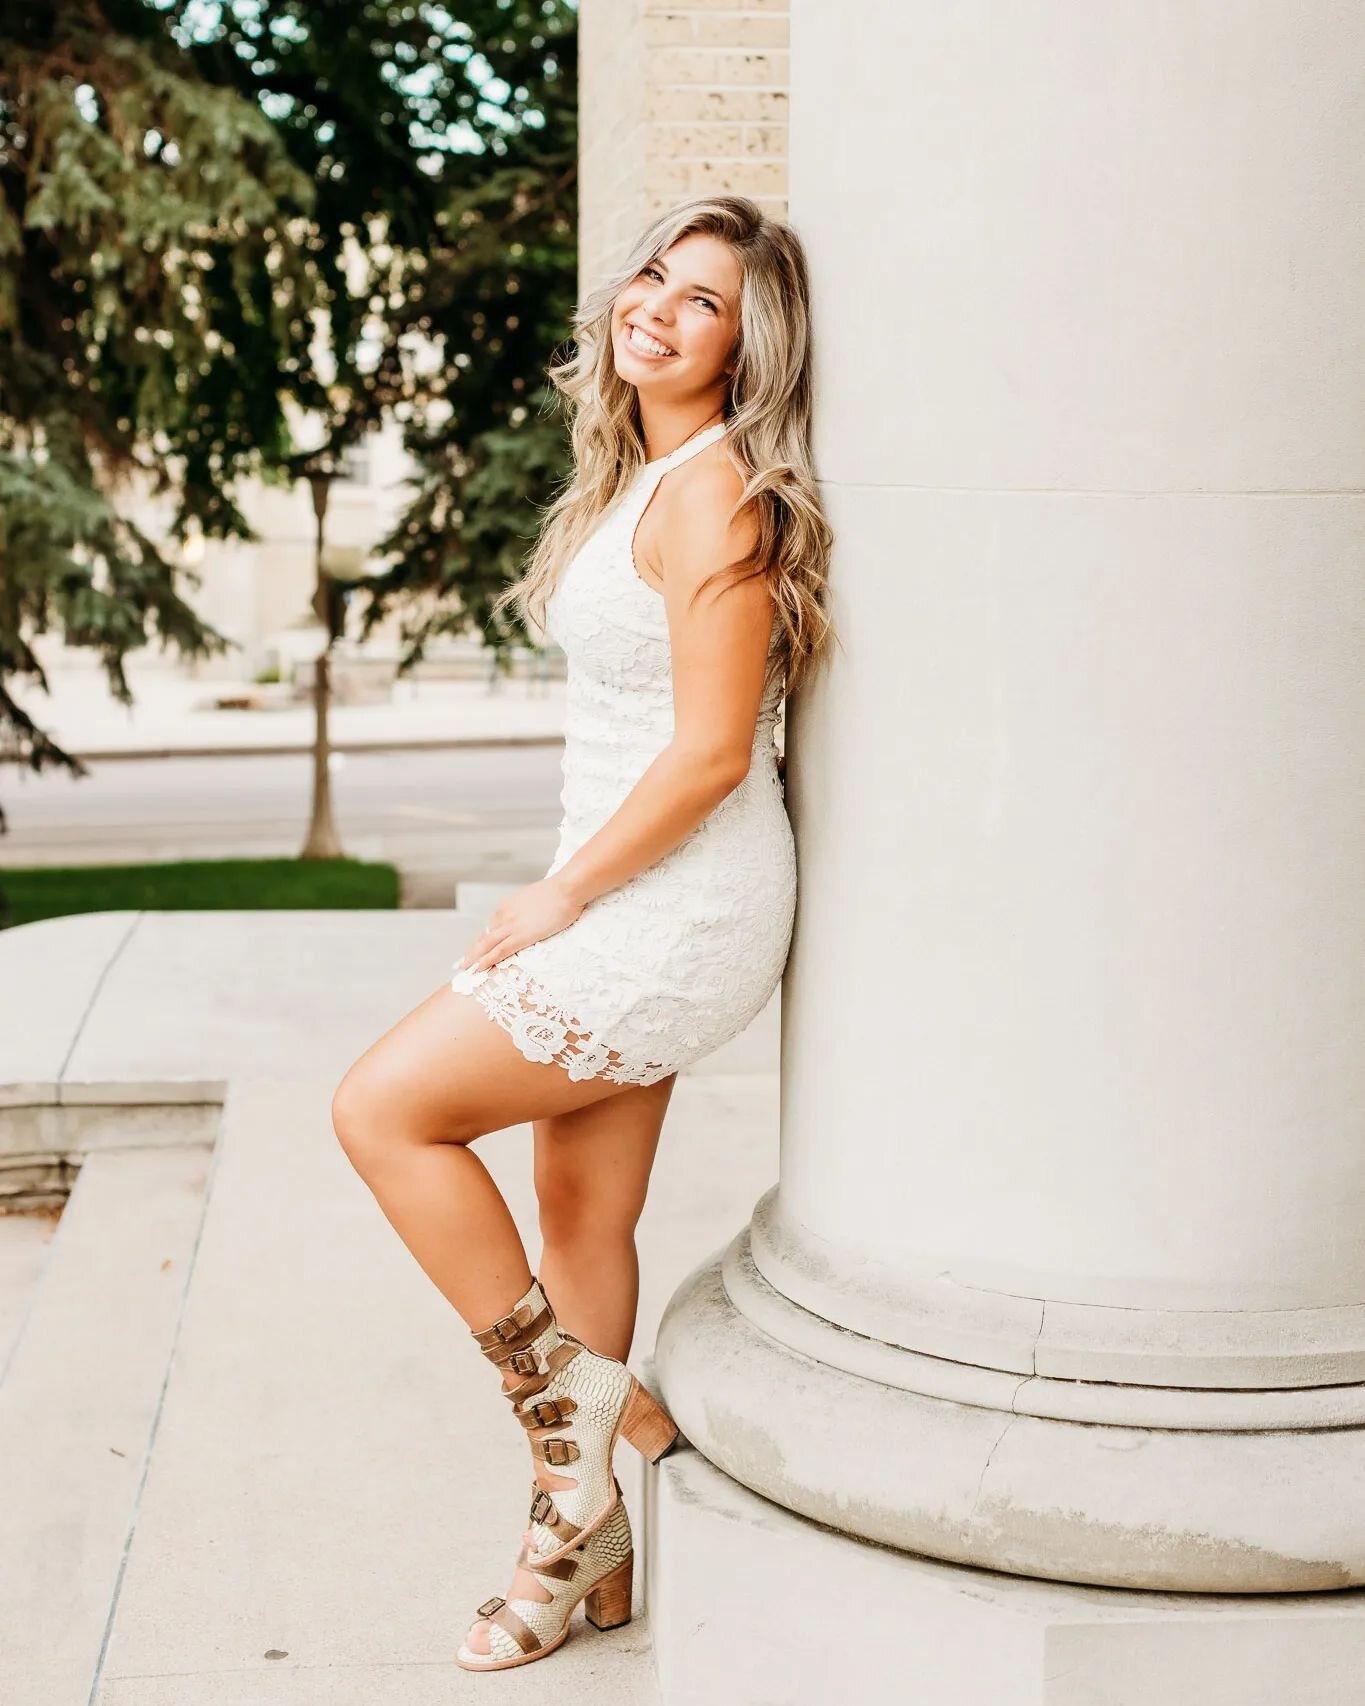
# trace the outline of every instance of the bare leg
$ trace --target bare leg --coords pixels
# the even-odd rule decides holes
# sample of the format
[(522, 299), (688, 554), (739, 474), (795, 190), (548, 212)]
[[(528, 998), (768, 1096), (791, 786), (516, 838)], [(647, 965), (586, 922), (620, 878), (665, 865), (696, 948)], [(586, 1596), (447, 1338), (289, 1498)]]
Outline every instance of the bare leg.
[[(558, 1066), (527, 1061), (472, 996), (457, 994), (444, 985), (378, 1039), (351, 1067), (334, 1092), (332, 1114), (337, 1138), (407, 1248), (472, 1330), (482, 1329), (506, 1313), (530, 1286), (532, 1275), (515, 1222), (486, 1168), (469, 1146), (476, 1138), (524, 1121), (546, 1120), (643, 1095), (663, 1113), (666, 1086), (622, 1086), (598, 1079), (574, 1081)], [(548, 1602), (551, 1596), (534, 1577), (518, 1569), (508, 1596)], [(573, 1484), (533, 1457), (535, 1480), (551, 1492)], [(471, 1649), (489, 1652), (487, 1624), (480, 1621), (468, 1638)], [(606, 1329), (620, 1336), (622, 1321), (620, 1303)], [(504, 1376), (504, 1388), (516, 1384), (517, 1376)], [(628, 1319), (634, 1323), (633, 1284)]]
[[(543, 1245), (538, 1277), (560, 1325), (598, 1353), (626, 1360), (633, 1336), (638, 1302), (638, 1261), (634, 1232), (643, 1206), (663, 1121), (676, 1079), (676, 1073), (654, 1085), (632, 1087), (623, 1096), (534, 1121), (535, 1177)], [(549, 1601), (551, 1596), (533, 1576), (517, 1567), (505, 1597)], [(491, 1651), (488, 1624), (480, 1619), (465, 1639), (473, 1652)], [(552, 1489), (570, 1484), (533, 1458), (539, 1483)]]
[(332, 1115), (338, 1139), (407, 1248), (473, 1332), (505, 1314), (531, 1283), (531, 1270), (513, 1218), (482, 1161), (468, 1147), (476, 1138), (518, 1123), (570, 1112), (639, 1088), (594, 1080), (572, 1081), (559, 1066), (528, 1061), (472, 997), (441, 987), (374, 1043), (347, 1071), (333, 1096)]
[(639, 1274), (635, 1230), (643, 1207), (662, 1125), (676, 1080), (676, 1073), (654, 1085), (634, 1087), (626, 1096), (534, 1122), (535, 1180), (543, 1245), (539, 1277), (562, 1325), (598, 1353), (627, 1360), (633, 1339), (638, 1301)]

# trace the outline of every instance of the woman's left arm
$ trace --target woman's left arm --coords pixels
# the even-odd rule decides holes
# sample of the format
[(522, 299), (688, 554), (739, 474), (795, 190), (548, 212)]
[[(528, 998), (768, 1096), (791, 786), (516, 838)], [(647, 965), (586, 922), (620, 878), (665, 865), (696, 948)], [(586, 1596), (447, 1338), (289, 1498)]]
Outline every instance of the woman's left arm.
[(518, 949), (568, 927), (592, 899), (624, 883), (677, 847), (747, 775), (761, 698), (774, 605), (764, 577), (758, 575), (729, 586), (710, 586), (694, 600), (695, 589), (720, 565), (732, 564), (755, 547), (758, 526), (748, 508), (727, 525), (725, 517), (743, 489), (738, 471), (725, 462), (698, 468), (682, 502), (675, 500), (661, 521), (660, 558), (671, 650), (674, 733), (613, 814), (557, 872), (514, 893), (493, 912), (488, 928), (471, 945), (460, 966), (483, 970)]

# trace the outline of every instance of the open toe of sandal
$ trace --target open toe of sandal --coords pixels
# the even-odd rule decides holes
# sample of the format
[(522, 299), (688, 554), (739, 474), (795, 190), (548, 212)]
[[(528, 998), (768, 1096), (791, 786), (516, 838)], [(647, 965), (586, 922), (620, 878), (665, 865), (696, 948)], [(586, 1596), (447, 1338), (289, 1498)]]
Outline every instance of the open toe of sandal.
[[(630, 1621), (633, 1568), (633, 1542), (628, 1515), (615, 1482), (615, 1499), (606, 1517), (584, 1541), (561, 1544), (544, 1489), (533, 1488), (531, 1532), (536, 1545), (523, 1544), (516, 1564), (551, 1595), (548, 1603), (523, 1597), (495, 1595), (477, 1608), (475, 1621), (457, 1651), (456, 1662), (464, 1669), (499, 1669), (528, 1663), (548, 1655), (567, 1638), (571, 1613), (583, 1601), (587, 1620), (600, 1631), (618, 1627)], [(484, 1654), (471, 1647), (468, 1640), (478, 1626), (478, 1620), (487, 1620), (490, 1652)]]

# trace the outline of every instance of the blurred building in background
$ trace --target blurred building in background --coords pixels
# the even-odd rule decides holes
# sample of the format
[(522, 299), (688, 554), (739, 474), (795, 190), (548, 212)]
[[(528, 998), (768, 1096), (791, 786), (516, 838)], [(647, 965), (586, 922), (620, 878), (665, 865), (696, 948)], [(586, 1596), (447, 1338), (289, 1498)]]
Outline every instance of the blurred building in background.
[[(315, 521), (309, 485), (304, 479), (287, 486), (255, 480), (242, 483), (238, 503), (257, 537), (249, 541), (192, 539), (178, 558), (200, 578), (201, 586), (187, 593), (198, 613), (241, 648), (188, 666), (168, 655), (163, 667), (208, 680), (251, 681), (263, 672), (278, 670), (281, 677), (316, 654), (322, 632), (311, 605), (316, 582)], [(329, 497), (326, 537), (329, 547), (355, 546), (371, 551), (386, 535), (404, 507), (409, 460), (403, 448), (401, 426), (390, 423), (348, 454)], [(365, 646), (368, 653), (397, 655), (399, 618), (391, 613)], [(145, 669), (152, 655), (142, 653), (137, 662)], [(155, 524), (153, 510), (145, 514)]]

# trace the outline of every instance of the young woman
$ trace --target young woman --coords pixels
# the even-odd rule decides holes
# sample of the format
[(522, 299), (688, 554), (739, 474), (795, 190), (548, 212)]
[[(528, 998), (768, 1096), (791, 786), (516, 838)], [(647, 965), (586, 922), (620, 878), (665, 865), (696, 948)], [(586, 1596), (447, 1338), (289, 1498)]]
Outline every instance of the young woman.
[[(576, 354), (549, 375), (571, 402), (575, 477), (549, 508), (525, 575), (500, 597), (565, 649), (568, 671), (560, 842), (546, 875), (498, 905), (449, 980), (365, 1051), (336, 1088), (332, 1115), (339, 1140), (404, 1242), (504, 1375), (504, 1391), (529, 1438), (534, 1474), (530, 1520), (507, 1593), (484, 1602), (457, 1655), (465, 1669), (501, 1668), (542, 1658), (563, 1641), (576, 1603), (599, 1629), (630, 1619), (633, 1540), (611, 1457), (618, 1433), (655, 1461), (677, 1436), (676, 1424), (627, 1369), (639, 1291), (635, 1231), (675, 1074), (742, 1030), (772, 997), (788, 957), (797, 875), (773, 729), (783, 700), (820, 660), (832, 635), (825, 586), (831, 539), (809, 465), (811, 386), (807, 266), (796, 236), (745, 198), (724, 196), (687, 202), (652, 222), (616, 275), (587, 295), (575, 316)], [(476, 1138), (530, 1120), (543, 1254), (535, 1277), (508, 1208), (471, 1145)]]

